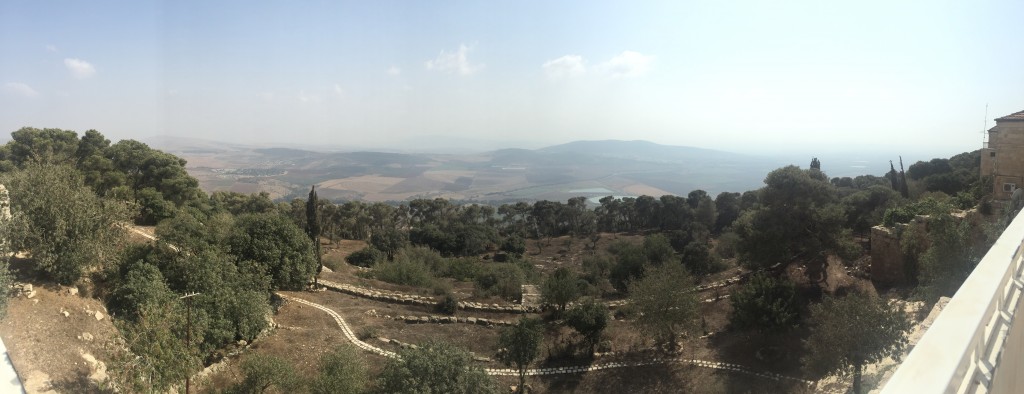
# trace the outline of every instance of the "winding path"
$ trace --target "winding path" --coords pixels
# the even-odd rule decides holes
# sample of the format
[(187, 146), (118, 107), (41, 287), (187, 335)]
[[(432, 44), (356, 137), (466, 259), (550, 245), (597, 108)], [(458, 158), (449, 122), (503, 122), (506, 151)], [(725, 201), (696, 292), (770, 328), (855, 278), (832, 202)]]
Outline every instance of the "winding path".
[[(616, 368), (643, 366), (661, 364), (677, 363), (741, 373), (778, 381), (793, 381), (812, 386), (815, 382), (768, 372), (760, 372), (734, 364), (678, 357), (655, 357), (645, 360), (635, 361), (612, 362), (601, 364), (593, 364), (562, 367), (527, 369), (525, 374), (530, 376), (581, 373)], [(296, 297), (277, 293), (282, 298), (319, 309), (333, 317), (347, 339), (360, 348), (373, 353), (390, 358), (399, 358), (397, 353), (379, 348), (358, 339), (343, 318), (336, 312), (325, 306)], [(518, 370), (509, 368), (484, 368), (489, 375), (502, 376), (518, 376)]]

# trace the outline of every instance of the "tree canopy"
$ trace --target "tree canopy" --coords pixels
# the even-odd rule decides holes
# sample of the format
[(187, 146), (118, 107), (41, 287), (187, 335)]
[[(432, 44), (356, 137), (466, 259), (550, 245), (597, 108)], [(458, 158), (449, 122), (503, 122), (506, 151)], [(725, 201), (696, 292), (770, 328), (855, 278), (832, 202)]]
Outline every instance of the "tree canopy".
[(818, 170), (802, 170), (794, 165), (771, 171), (765, 179), (766, 186), (760, 189), (758, 198), (760, 206), (742, 215), (736, 224), (736, 232), (742, 238), (738, 248), (744, 262), (755, 267), (764, 267), (779, 263), (787, 264), (797, 258), (810, 262), (824, 262), (824, 252), (836, 249), (845, 218), (835, 189)]
[(852, 376), (854, 394), (860, 394), (862, 369), (865, 364), (877, 362), (887, 357), (899, 358), (907, 344), (907, 334), (911, 325), (904, 312), (896, 305), (891, 305), (875, 296), (855, 292), (843, 297), (826, 297), (823, 302), (812, 305), (809, 321), (811, 333), (806, 342), (807, 355), (803, 361), (806, 368), (813, 373), (836, 373), (842, 376)]
[(474, 364), (468, 352), (448, 343), (435, 341), (423, 344), (414, 349), (404, 349), (399, 352), (400, 358), (388, 360), (377, 380), (378, 390), (383, 393), (410, 394), (485, 394), (498, 392), (496, 384), (479, 365)]
[(697, 327), (696, 323), (701, 313), (696, 295), (691, 291), (694, 282), (691, 275), (680, 264), (666, 264), (661, 266), (647, 270), (642, 278), (629, 284), (629, 293), (632, 307), (636, 313), (636, 322), (642, 331), (652, 336), (659, 344), (665, 344), (674, 349), (679, 335), (693, 330)]
[(539, 355), (540, 346), (543, 339), (543, 326), (542, 321), (523, 317), (515, 325), (503, 328), (499, 338), (499, 345), (500, 349), (498, 359), (507, 366), (515, 366), (519, 373), (519, 383), (517, 393), (524, 393), (525, 375), (525, 370)]

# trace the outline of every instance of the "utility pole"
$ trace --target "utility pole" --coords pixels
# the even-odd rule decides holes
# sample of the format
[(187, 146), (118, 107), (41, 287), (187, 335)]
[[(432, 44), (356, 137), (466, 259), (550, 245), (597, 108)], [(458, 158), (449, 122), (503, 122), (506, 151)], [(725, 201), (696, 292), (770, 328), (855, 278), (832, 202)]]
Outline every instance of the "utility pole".
[[(180, 299), (184, 299), (186, 303), (187, 311), (186, 344), (186, 350), (191, 349), (191, 317), (192, 297), (199, 295), (200, 293), (192, 292), (194, 293), (188, 293), (178, 298)], [(190, 394), (190, 380), (191, 376), (190, 372), (186, 372), (185, 389), (185, 394)]]

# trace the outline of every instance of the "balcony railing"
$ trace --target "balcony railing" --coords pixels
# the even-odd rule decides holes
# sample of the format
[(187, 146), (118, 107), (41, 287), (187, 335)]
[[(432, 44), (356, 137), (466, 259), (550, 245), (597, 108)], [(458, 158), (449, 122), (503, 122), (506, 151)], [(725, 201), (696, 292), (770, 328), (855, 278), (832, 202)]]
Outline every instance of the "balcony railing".
[(1023, 315), (1021, 297), (1024, 286), (1022, 279), (1022, 251), (1024, 244), (1024, 215), (1018, 215), (997, 240), (883, 388), (882, 394), (924, 393), (1024, 393), (1024, 320), (1016, 318)]

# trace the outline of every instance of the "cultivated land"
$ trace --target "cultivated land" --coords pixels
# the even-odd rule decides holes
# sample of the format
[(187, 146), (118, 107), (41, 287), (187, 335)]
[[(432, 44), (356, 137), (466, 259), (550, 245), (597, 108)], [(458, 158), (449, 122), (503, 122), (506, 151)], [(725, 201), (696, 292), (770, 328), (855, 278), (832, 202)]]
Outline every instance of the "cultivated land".
[(312, 183), (318, 185), (320, 197), (334, 200), (399, 201), (417, 198), (441, 198), (476, 201), (547, 200), (561, 201), (578, 196), (592, 197), (685, 194), (693, 190), (702, 189), (714, 195), (722, 191), (741, 192), (759, 187), (767, 171), (778, 166), (779, 162), (725, 152), (683, 147), (664, 146), (641, 141), (582, 141), (535, 150), (509, 149), (473, 154), (410, 154), (375, 152), (331, 152), (278, 148), (262, 148), (188, 140), (159, 139), (151, 144), (187, 160), (189, 174), (198, 179), (202, 188), (208, 192), (226, 190), (244, 193), (267, 192), (273, 199), (302, 197)]

